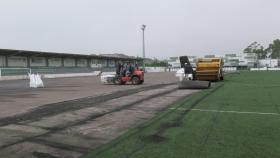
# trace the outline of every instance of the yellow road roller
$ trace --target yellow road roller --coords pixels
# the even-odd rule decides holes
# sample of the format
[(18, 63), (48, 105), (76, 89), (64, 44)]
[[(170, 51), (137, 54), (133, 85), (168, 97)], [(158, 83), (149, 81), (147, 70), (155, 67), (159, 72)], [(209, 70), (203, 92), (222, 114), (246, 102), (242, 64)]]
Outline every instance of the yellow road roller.
[(223, 65), (223, 62), (221, 58), (201, 58), (197, 60), (196, 64), (196, 68), (193, 68), (189, 61), (188, 57), (186, 56), (180, 56), (181, 69), (180, 69), (176, 72), (176, 76), (179, 77), (179, 89), (206, 89), (210, 87), (211, 85), (211, 81), (216, 81), (223, 80), (223, 73), (222, 69)]
[(195, 75), (197, 80), (204, 81), (219, 81), (224, 79), (223, 72), (222, 67), (223, 69), (223, 60), (220, 58), (201, 58), (197, 60), (196, 67), (197, 65)]

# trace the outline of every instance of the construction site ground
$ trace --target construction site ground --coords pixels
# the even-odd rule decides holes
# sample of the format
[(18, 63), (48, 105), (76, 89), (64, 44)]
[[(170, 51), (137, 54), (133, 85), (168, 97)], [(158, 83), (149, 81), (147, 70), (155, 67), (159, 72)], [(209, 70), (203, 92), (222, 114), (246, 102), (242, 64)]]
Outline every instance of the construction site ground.
[(177, 79), (174, 73), (167, 72), (165, 73), (147, 73), (145, 76), (145, 83), (142, 85), (105, 85), (100, 83), (99, 77), (84, 77), (72, 78), (44, 79), (45, 87), (36, 89), (28, 87), (28, 80), (6, 81), (0, 82), (0, 157), (13, 158), (75, 158), (84, 156), (90, 152), (114, 140), (120, 136), (150, 120), (160, 113), (173, 106), (179, 101), (199, 91), (197, 90), (178, 90), (176, 83)]
[(88, 158), (252, 158), (278, 158), (280, 155), (280, 104), (279, 100), (280, 82), (280, 72), (242, 72), (239, 74), (231, 74), (226, 76), (224, 82), (215, 83), (212, 88), (195, 94), (168, 108), (149, 121), (134, 129), (129, 130), (127, 133), (107, 144), (97, 148), (85, 157)]

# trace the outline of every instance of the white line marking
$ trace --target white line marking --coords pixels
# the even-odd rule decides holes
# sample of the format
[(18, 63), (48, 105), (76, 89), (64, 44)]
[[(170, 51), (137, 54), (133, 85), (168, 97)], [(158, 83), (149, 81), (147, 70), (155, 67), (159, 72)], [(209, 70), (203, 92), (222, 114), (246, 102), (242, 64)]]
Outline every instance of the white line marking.
[[(280, 113), (271, 113), (257, 112), (241, 111), (228, 111), (218, 110), (202, 109), (191, 109), (191, 111), (195, 111), (208, 112), (224, 113), (229, 113), (244, 114), (250, 114), (265, 115), (273, 115), (280, 116)], [(168, 109), (175, 110), (180, 110), (184, 111), (185, 110), (189, 110), (185, 108), (170, 108)]]

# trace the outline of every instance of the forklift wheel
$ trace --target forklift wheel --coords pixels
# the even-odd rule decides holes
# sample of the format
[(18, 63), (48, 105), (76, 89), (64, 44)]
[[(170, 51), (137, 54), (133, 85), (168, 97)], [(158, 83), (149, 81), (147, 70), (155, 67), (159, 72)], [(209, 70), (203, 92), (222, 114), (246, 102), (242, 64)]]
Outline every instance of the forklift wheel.
[(121, 78), (116, 78), (113, 80), (114, 84), (119, 85), (123, 85), (127, 82), (121, 80)]
[(135, 85), (140, 84), (141, 81), (140, 81), (139, 77), (135, 76), (133, 77), (132, 78), (132, 84)]

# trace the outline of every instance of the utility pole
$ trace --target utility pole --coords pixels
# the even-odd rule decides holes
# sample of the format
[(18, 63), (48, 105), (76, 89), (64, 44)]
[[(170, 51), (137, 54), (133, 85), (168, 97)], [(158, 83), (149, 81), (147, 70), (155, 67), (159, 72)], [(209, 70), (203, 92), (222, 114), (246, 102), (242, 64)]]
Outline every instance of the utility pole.
[(141, 29), (143, 33), (143, 37), (142, 46), (143, 60), (143, 65), (144, 71), (146, 71), (145, 68), (145, 31), (146, 25), (143, 24), (141, 28)]

